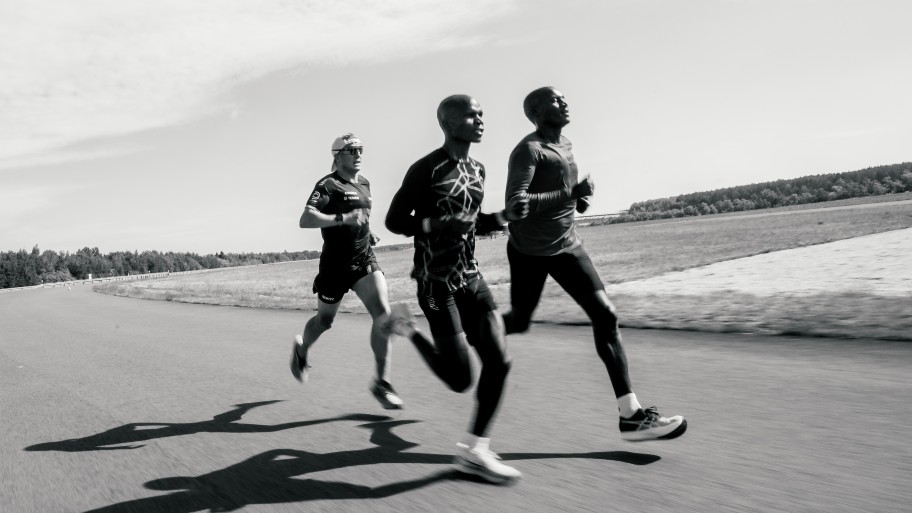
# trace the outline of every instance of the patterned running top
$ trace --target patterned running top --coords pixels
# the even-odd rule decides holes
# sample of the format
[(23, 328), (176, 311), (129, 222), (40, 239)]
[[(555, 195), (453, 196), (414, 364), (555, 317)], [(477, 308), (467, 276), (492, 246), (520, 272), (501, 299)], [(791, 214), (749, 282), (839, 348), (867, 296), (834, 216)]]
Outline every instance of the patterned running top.
[[(413, 164), (406, 173), (401, 186), (393, 198), (386, 219), (386, 228), (395, 233), (414, 237), (415, 252), (412, 276), (422, 289), (432, 292), (458, 290), (479, 276), (478, 265), (474, 255), (476, 231), (481, 234), (501, 228), (494, 215), (479, 213), (484, 194), (485, 168), (481, 163), (471, 158), (461, 161), (454, 159), (442, 148), (438, 148)], [(422, 219), (461, 214), (478, 215), (475, 226), (467, 234), (424, 233), (421, 226)]]

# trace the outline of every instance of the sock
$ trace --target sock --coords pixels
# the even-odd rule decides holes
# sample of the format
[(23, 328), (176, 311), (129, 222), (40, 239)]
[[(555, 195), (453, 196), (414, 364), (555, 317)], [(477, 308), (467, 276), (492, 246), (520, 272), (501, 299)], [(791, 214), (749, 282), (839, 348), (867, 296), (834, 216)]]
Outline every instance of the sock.
[(465, 445), (470, 449), (474, 448), (481, 440), (485, 440), (485, 446), (487, 447), (487, 439), (483, 439), (471, 433), (466, 433), (463, 438), (461, 444)]
[(621, 417), (628, 418), (633, 416), (637, 411), (642, 408), (634, 393), (630, 393), (617, 398), (619, 410)]

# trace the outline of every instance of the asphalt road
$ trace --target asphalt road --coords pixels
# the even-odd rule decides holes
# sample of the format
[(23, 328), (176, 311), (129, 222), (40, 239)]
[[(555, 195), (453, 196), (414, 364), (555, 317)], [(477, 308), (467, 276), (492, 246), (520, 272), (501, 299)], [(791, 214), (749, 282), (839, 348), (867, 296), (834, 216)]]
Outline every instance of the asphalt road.
[(383, 411), (366, 390), (372, 373), (367, 316), (343, 315), (313, 350), (311, 382), (300, 386), (286, 368), (292, 334), (301, 329), (309, 313), (153, 302), (100, 295), (83, 286), (0, 293), (0, 508), (1, 512), (382, 511), (550, 512), (554, 511), (909, 512), (912, 501), (912, 444), (908, 441), (912, 419), (912, 344), (869, 340), (807, 339), (628, 330), (623, 333), (635, 389), (643, 405), (657, 404), (663, 413), (686, 415), (690, 430), (678, 440), (632, 444), (619, 439), (615, 399), (586, 327), (535, 325), (531, 333), (509, 338), (514, 367), (492, 437), (492, 448), (524, 473), (524, 479), (509, 488), (462, 477), (450, 470), (450, 455), (468, 425), (473, 395), (451, 393), (427, 370), (407, 341), (396, 340), (393, 382), (406, 402), (405, 411)]

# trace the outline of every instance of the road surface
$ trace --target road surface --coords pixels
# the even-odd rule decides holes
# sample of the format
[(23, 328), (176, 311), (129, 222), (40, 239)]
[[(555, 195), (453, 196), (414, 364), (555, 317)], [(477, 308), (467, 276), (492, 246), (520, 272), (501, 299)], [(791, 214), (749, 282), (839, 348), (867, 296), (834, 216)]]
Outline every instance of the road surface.
[(626, 330), (624, 336), (635, 390), (643, 405), (657, 404), (664, 414), (685, 414), (690, 430), (676, 441), (623, 443), (617, 431), (616, 403), (586, 327), (535, 325), (529, 334), (509, 337), (514, 364), (503, 404), (492, 433), (492, 448), (524, 473), (523, 481), (507, 488), (456, 475), (448, 466), (455, 442), (463, 436), (473, 404), (472, 394), (451, 393), (429, 372), (406, 340), (396, 339), (393, 382), (406, 402), (405, 411), (383, 411), (366, 390), (372, 370), (365, 315), (342, 315), (313, 350), (311, 382), (300, 386), (286, 367), (292, 337), (310, 313), (154, 302), (101, 295), (87, 285), (0, 293), (0, 512), (382, 511), (531, 512), (593, 511), (758, 512), (908, 512), (912, 496), (912, 447), (908, 435), (912, 419), (912, 344), (869, 340), (831, 340)]

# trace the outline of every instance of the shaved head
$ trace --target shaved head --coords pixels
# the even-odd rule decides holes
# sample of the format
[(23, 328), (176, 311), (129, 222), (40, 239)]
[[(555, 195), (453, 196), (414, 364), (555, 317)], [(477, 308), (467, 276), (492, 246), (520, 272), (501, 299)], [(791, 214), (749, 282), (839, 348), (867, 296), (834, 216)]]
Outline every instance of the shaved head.
[(437, 109), (437, 119), (442, 129), (447, 130), (448, 121), (452, 120), (455, 114), (460, 114), (470, 107), (475, 100), (471, 96), (459, 94), (452, 95), (442, 100)]
[(536, 123), (536, 117), (538, 109), (544, 101), (549, 101), (556, 90), (554, 87), (546, 86), (537, 89), (528, 94), (524, 100), (523, 104), (523, 108), (525, 115), (531, 122)]

